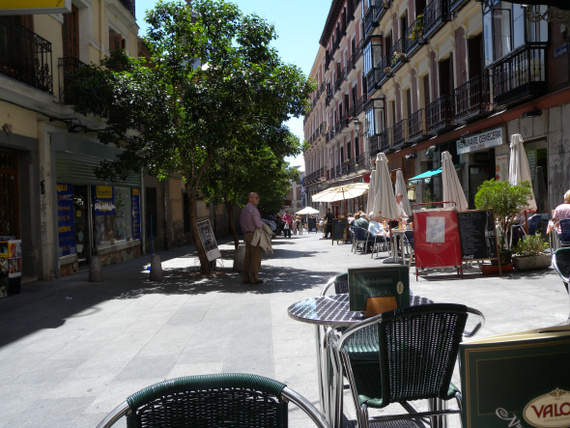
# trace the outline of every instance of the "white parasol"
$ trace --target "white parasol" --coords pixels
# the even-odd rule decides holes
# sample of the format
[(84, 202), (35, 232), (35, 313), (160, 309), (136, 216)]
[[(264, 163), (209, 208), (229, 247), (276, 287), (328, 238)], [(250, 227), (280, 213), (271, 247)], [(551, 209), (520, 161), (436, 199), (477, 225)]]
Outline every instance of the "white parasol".
[(309, 206), (306, 207), (300, 210), (295, 213), (297, 215), (312, 215), (319, 214), (319, 210), (313, 208)]
[[(453, 163), (451, 155), (447, 150), (442, 153), (442, 170), (443, 192), (443, 200), (455, 202), (455, 206), (458, 211), (463, 211), (468, 209), (468, 203), (463, 189)], [(454, 206), (452, 204), (444, 204), (444, 207)]]
[(373, 207), (374, 217), (379, 216), (388, 220), (394, 220), (398, 218), (399, 214), (399, 210), (395, 200), (394, 189), (392, 184), (388, 167), (388, 159), (384, 153), (378, 153), (376, 161), (375, 194)]
[(410, 217), (412, 216), (412, 210), (410, 202), (408, 196), (407, 188), (405, 182), (402, 170), (400, 168), (396, 173), (395, 194), (402, 194), (402, 202), (405, 213)]
[(345, 185), (333, 187), (327, 189), (312, 196), (312, 200), (318, 202), (332, 202), (345, 200), (355, 198), (364, 194), (369, 188), (369, 183), (351, 183)]
[(368, 195), (366, 209), (366, 214), (369, 215), (369, 213), (373, 211), (373, 206), (376, 193), (376, 183), (375, 179), (376, 179), (375, 171), (376, 170), (372, 171), (370, 175), (370, 179)]
[[(516, 185), (523, 181), (531, 181), (531, 177), (529, 163), (523, 143), (523, 137), (519, 134), (513, 134), (511, 137), (510, 149), (509, 172), (508, 171), (509, 183), (512, 185)], [(524, 211), (529, 212), (535, 212), (537, 209), (537, 205), (533, 194), (532, 196), (528, 198), (526, 207), (524, 207)]]

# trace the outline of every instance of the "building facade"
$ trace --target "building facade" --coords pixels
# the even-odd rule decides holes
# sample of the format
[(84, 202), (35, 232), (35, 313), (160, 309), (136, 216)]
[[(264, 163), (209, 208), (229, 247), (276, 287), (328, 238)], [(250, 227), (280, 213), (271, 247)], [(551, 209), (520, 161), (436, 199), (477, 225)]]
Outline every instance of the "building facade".
[[(340, 40), (349, 52), (352, 40), (362, 40), (361, 76), (355, 77), (351, 85), (362, 88), (363, 112), (354, 114), (362, 124), (364, 162), (374, 159), (379, 151), (387, 154), (391, 172), (401, 169), (408, 185), (408, 196), (415, 202), (441, 200), (442, 190), (440, 171), (442, 151), (450, 151), (471, 208), (478, 188), (487, 178), (508, 179), (510, 135), (522, 134), (531, 169), (533, 187), (540, 212), (548, 216), (570, 186), (570, 174), (564, 166), (568, 161), (568, 134), (570, 123), (564, 122), (570, 98), (568, 55), (568, 12), (545, 6), (529, 6), (497, 0), (385, 0), (362, 0), (357, 8), (360, 23), (349, 27)], [(305, 137), (311, 147), (305, 152), (307, 177), (320, 177), (318, 188), (334, 186), (333, 171), (342, 170), (345, 162), (335, 140), (315, 135), (315, 117), (323, 118), (324, 127), (329, 126), (325, 119), (334, 118), (340, 102), (327, 104), (316, 96), (312, 113), (305, 118)], [(320, 82), (336, 74), (337, 63), (327, 62), (328, 56), (336, 54), (322, 37), (312, 74)], [(331, 23), (340, 2), (333, 1), (323, 36)], [(342, 115), (337, 116), (342, 128)]]

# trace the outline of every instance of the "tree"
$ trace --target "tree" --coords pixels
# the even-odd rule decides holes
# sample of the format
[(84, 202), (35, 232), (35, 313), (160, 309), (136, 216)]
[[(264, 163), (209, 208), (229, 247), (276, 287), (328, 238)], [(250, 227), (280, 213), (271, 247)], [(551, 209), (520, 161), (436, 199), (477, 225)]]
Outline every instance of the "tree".
[[(286, 133), (281, 132), (283, 122), (292, 116), (297, 117), (304, 113), (313, 86), (297, 67), (283, 63), (270, 43), (275, 37), (275, 28), (256, 15), (243, 15), (235, 5), (223, 0), (195, 0), (191, 9), (186, 3), (161, 1), (146, 16), (149, 28), (146, 40), (152, 55), (150, 61), (134, 60), (123, 52), (114, 52), (103, 63), (104, 68), (93, 66), (80, 69), (74, 80), (74, 108), (81, 113), (104, 117), (104, 128), (99, 131), (101, 142), (121, 145), (124, 151), (116, 160), (103, 164), (99, 172), (109, 178), (120, 178), (130, 171), (146, 170), (150, 174), (164, 180), (172, 172), (179, 172), (184, 179), (190, 205), (190, 219), (193, 236), (198, 236), (193, 206), (201, 194), (203, 178), (219, 167), (220, 154), (235, 152), (237, 147), (240, 153), (258, 150), (260, 146), (278, 154), (275, 158), (296, 153), (297, 147), (290, 148), (290, 153), (284, 153), (282, 146)], [(202, 272), (210, 273), (210, 266), (200, 240), (195, 239)], [(244, 165), (225, 164), (225, 171)], [(265, 134), (274, 137), (262, 139)]]
[(484, 183), (479, 187), (474, 200), (476, 208), (483, 210), (491, 209), (495, 218), (495, 223), (500, 226), (500, 234), (499, 245), (500, 249), (505, 249), (506, 243), (506, 236), (517, 214), (521, 213), (526, 205), (529, 197), (532, 196), (531, 185), (530, 181), (523, 181), (516, 185), (512, 185), (507, 181), (496, 181), (493, 179), (482, 182)]

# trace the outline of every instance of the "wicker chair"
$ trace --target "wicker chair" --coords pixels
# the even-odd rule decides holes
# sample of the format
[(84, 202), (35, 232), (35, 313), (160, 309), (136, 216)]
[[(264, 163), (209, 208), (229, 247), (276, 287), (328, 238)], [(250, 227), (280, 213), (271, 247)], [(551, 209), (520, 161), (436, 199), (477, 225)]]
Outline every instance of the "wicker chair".
[[(559, 275), (563, 282), (567, 292), (570, 295), (569, 283), (570, 279), (570, 247), (565, 247), (557, 249), (553, 254), (552, 257), (552, 264), (556, 271)], [(569, 312), (568, 322), (570, 325), (570, 314)]]
[(561, 247), (565, 247), (570, 246), (570, 218), (565, 218), (567, 219), (562, 219), (559, 221), (559, 225), (561, 233), (558, 235), (559, 239), (559, 244)]
[(98, 428), (110, 427), (125, 415), (128, 428), (156, 427), (189, 427), (198, 428), (235, 427), (288, 427), (288, 401), (292, 402), (303, 410), (314, 422), (319, 427), (329, 427), (327, 421), (309, 401), (282, 383), (265, 377), (249, 374), (213, 374), (197, 376), (183, 377), (164, 381), (145, 388), (131, 395), (99, 424)]
[[(333, 342), (336, 357), (342, 365), (343, 373), (348, 379), (356, 410), (358, 428), (369, 427), (369, 422), (388, 421), (406, 419), (406, 426), (421, 426), (437, 424), (442, 415), (460, 413), (458, 408), (433, 410), (428, 406), (427, 410), (418, 410), (409, 402), (417, 400), (447, 400), (455, 398), (459, 408), (461, 394), (451, 381), (462, 336), (473, 336), (484, 324), (484, 316), (478, 311), (463, 305), (434, 303), (400, 308), (365, 320), (339, 334)], [(371, 326), (377, 327), (378, 346), (368, 352), (351, 352), (351, 340), (362, 330), (370, 331)], [(398, 403), (407, 411), (394, 414), (385, 414), (369, 418), (368, 408), (384, 408), (393, 403)], [(471, 331), (464, 331), (469, 313), (477, 317), (477, 323)], [(342, 407), (342, 399), (338, 405)]]

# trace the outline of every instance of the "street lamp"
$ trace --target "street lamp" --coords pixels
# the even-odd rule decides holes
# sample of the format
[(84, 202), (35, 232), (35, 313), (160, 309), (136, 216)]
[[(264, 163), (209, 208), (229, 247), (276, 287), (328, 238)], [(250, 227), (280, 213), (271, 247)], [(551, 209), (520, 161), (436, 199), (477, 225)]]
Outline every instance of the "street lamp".
[(361, 131), (362, 124), (359, 119), (355, 119), (353, 123), (354, 123), (354, 125), (357, 136), (359, 136)]

